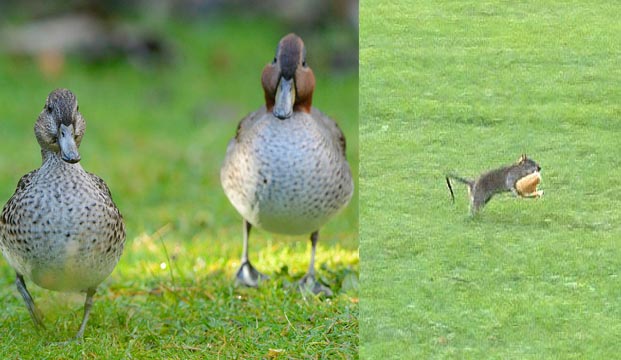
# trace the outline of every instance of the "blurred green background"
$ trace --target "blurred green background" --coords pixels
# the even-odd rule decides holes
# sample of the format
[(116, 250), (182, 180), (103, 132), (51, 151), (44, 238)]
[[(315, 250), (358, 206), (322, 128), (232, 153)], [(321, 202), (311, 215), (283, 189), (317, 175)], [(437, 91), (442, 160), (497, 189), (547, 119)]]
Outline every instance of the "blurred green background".
[[(265, 1), (159, 1), (31, 2), (5, 1), (0, 4), (0, 137), (0, 200), (7, 201), (21, 176), (42, 163), (32, 128), (50, 90), (63, 86), (75, 92), (88, 127), (80, 149), (83, 167), (105, 179), (127, 223), (127, 242), (124, 255), (112, 276), (101, 287), (83, 344), (75, 347), (98, 356), (116, 357), (128, 351), (131, 356), (202, 356), (206, 353), (235, 356), (357, 356), (358, 191), (345, 211), (327, 225), (321, 233), (318, 261), (320, 277), (336, 291), (336, 297), (328, 301), (313, 300), (289, 289), (288, 285), (306, 272), (310, 248), (307, 237), (288, 237), (256, 231), (251, 238), (251, 257), (258, 269), (271, 275), (274, 280), (257, 290), (232, 287), (241, 252), (241, 219), (223, 194), (219, 182), (219, 170), (227, 143), (240, 119), (263, 103), (259, 72), (271, 60), (280, 37), (294, 31), (306, 42), (308, 62), (317, 77), (314, 105), (336, 120), (348, 138), (348, 158), (355, 175), (358, 171), (358, 1)], [(26, 309), (13, 286), (14, 274), (5, 261), (0, 262), (0, 300), (8, 310), (0, 316), (2, 342), (0, 355), (40, 356), (52, 350), (44, 344), (73, 336), (81, 317), (81, 296), (65, 305), (67, 298), (32, 286), (31, 291), (47, 317), (50, 332), (36, 337)]]

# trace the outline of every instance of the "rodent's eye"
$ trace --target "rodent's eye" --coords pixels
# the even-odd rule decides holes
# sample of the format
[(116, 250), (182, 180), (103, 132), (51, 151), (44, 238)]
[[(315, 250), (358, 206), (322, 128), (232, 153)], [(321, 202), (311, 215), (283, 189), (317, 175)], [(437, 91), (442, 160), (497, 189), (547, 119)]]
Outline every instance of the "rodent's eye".
[(52, 104), (50, 103), (51, 104), (47, 104), (46, 108), (49, 113), (50, 111), (50, 114), (53, 110), (54, 109)]
[(305, 59), (302, 63), (303, 68), (304, 67), (308, 67), (307, 66)]
[(277, 60), (277, 57), (275, 56), (272, 61), (272, 64), (276, 64)]
[(77, 111), (79, 111), (79, 105), (77, 105), (76, 110)]

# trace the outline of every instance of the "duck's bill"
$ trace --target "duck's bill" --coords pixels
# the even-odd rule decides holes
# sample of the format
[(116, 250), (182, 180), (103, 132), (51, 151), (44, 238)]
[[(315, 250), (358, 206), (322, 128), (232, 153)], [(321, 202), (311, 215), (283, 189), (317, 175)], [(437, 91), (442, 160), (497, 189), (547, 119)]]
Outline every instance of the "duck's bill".
[(80, 161), (80, 157), (76, 143), (74, 137), (73, 130), (73, 126), (67, 126), (61, 123), (60, 127), (58, 140), (60, 148), (61, 156), (62, 160), (69, 163), (76, 163)]
[(279, 83), (276, 94), (275, 100), (275, 104), (273, 110), (273, 114), (280, 119), (285, 119), (291, 116), (293, 112), (293, 107), (295, 99), (295, 86), (293, 78), (288, 80), (281, 76)]

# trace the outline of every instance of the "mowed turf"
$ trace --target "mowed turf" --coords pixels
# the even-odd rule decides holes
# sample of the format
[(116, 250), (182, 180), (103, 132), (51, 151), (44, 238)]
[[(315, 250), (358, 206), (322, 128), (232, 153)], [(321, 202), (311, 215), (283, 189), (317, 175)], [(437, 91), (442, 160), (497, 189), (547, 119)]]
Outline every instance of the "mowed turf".
[[(64, 71), (58, 78), (47, 78), (40, 73), (35, 62), (21, 58), (0, 57), (0, 198), (3, 204), (13, 193), (21, 175), (40, 166), (41, 157), (32, 128), (49, 92), (58, 86), (73, 89), (88, 124), (81, 148), (82, 166), (105, 179), (127, 223), (126, 250), (112, 276), (99, 287), (83, 343), (59, 347), (49, 343), (68, 339), (76, 334), (82, 317), (83, 295), (67, 295), (46, 291), (27, 281), (36, 302), (44, 313), (47, 330), (38, 334), (13, 283), (16, 276), (4, 260), (0, 260), (0, 299), (3, 309), (0, 315), (0, 358), (236, 358), (355, 358), (358, 351), (358, 208), (357, 194), (348, 207), (321, 230), (317, 258), (318, 276), (335, 291), (335, 298), (322, 300), (296, 292), (295, 283), (307, 270), (310, 252), (308, 236), (292, 237), (270, 234), (253, 228), (250, 245), (250, 257), (256, 267), (273, 278), (258, 289), (235, 288), (233, 284), (242, 249), (242, 221), (220, 188), (219, 171), (229, 139), (233, 136), (239, 120), (264, 102), (259, 76), (264, 65), (272, 60), (278, 40), (292, 29), (263, 20), (224, 20), (165, 24), (159, 29), (171, 43), (174, 55), (169, 64), (139, 67), (120, 61), (88, 65), (71, 56)], [(348, 71), (330, 71), (331, 40), (347, 38), (338, 28), (305, 36), (309, 63), (318, 78), (313, 104), (338, 121), (348, 139), (348, 157), (354, 173), (358, 173), (358, 75), (355, 67)]]
[[(618, 356), (618, 335), (621, 330), (621, 183), (621, 150), (621, 69), (620, 6), (607, 2), (525, 2), (521, 3), (464, 1), (445, 3), (405, 0), (391, 3), (365, 2), (361, 4), (360, 64), (361, 204), (361, 358), (467, 358), (471, 359), (614, 358)], [(477, 218), (469, 219), (467, 192), (463, 185), (455, 184), (456, 202), (452, 205), (444, 176), (450, 170), (471, 178), (486, 170), (514, 162), (524, 152), (542, 165), (544, 197), (538, 200), (516, 199), (507, 194), (494, 197)]]

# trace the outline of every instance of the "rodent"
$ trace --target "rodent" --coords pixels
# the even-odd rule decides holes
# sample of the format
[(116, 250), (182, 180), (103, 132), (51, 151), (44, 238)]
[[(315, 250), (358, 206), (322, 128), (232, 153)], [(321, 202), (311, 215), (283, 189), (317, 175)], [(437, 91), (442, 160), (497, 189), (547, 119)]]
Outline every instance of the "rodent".
[(486, 172), (481, 175), (475, 180), (467, 179), (454, 174), (450, 174), (446, 175), (446, 181), (451, 194), (452, 200), (454, 203), (454, 195), (450, 180), (451, 178), (467, 185), (470, 199), (470, 212), (473, 216), (480, 211), (495, 194), (510, 191), (516, 196), (540, 196), (544, 193), (541, 190), (533, 194), (522, 194), (516, 187), (516, 183), (521, 179), (534, 173), (540, 172), (541, 168), (538, 163), (528, 158), (525, 154), (520, 157), (516, 163)]

